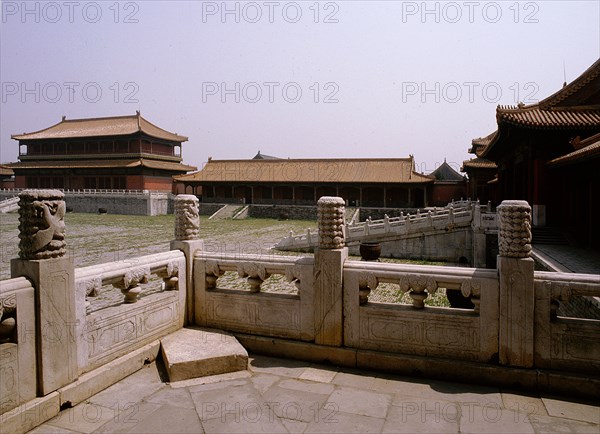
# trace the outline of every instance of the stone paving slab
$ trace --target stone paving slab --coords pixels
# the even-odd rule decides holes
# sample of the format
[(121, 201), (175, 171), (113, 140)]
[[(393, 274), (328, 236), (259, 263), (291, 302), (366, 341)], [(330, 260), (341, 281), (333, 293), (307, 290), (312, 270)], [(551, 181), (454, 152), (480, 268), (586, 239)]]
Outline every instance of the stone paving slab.
[(218, 330), (195, 328), (183, 328), (161, 339), (161, 350), (164, 362), (170, 381), (180, 381), (200, 377), (227, 373), (247, 369), (248, 357), (247, 352), (234, 336), (229, 333)]
[(600, 274), (600, 253), (593, 250), (564, 245), (548, 245), (536, 244), (533, 249), (540, 252), (555, 262), (574, 273), (595, 274)]
[(508, 433), (552, 433), (557, 432), (600, 433), (600, 404), (587, 402), (580, 403), (563, 397), (531, 396), (508, 390), (439, 381), (432, 381), (317, 365), (309, 363), (251, 355), (248, 370), (240, 373), (217, 375), (200, 379), (169, 383), (162, 382), (156, 364), (151, 364), (72, 409), (64, 410), (57, 417), (30, 432), (36, 433), (141, 432), (177, 433), (181, 432), (232, 433), (264, 432), (279, 433), (325, 432), (340, 433), (362, 432), (477, 433), (481, 432)]

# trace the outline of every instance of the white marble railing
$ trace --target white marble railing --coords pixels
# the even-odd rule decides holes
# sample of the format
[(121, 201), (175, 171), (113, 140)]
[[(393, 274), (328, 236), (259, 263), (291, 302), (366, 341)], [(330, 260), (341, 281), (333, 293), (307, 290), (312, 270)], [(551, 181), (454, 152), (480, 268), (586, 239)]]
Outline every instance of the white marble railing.
[[(346, 243), (350, 244), (371, 239), (385, 237), (394, 237), (427, 231), (451, 229), (473, 225), (488, 229), (497, 227), (496, 215), (490, 211), (491, 205), (482, 206), (465, 201), (465, 204), (455, 208), (452, 204), (445, 208), (436, 208), (414, 214), (401, 215), (397, 217), (390, 217), (386, 215), (384, 219), (374, 220), (368, 219), (363, 222), (346, 224), (344, 228)], [(301, 249), (315, 247), (318, 243), (318, 229), (308, 229), (305, 234), (296, 234), (292, 232), (276, 244), (274, 248), (282, 250)]]
[[(116, 189), (57, 189), (67, 194), (97, 195), (116, 194), (141, 195), (155, 194), (156, 193), (165, 194), (165, 191), (147, 190), (138, 190)], [(26, 189), (24, 188), (5, 188), (0, 190), (0, 194), (5, 193), (3, 194), (12, 193), (17, 194)]]
[(138, 296), (141, 291), (140, 284), (147, 283), (151, 275), (156, 275), (164, 279), (164, 286), (165, 290), (177, 289), (180, 262), (185, 258), (180, 251), (169, 251), (161, 253), (138, 257), (132, 259), (94, 265), (75, 269), (75, 283), (78, 290), (85, 291), (86, 299), (97, 296), (103, 286), (112, 285), (122, 291), (124, 296), (124, 303), (133, 303), (138, 301)]
[(0, 281), (0, 415), (36, 397), (36, 337), (34, 333), (36, 323), (34, 289), (30, 281), (23, 276), (11, 279)]
[[(360, 261), (346, 261), (344, 268), (344, 345), (355, 348), (416, 355), (439, 356), (486, 362), (498, 352), (499, 285), (496, 270), (449, 267), (423, 266), (364, 262)], [(474, 303), (475, 309), (461, 309), (424, 306), (424, 300), (441, 288), (459, 290)], [(369, 293), (384, 283), (398, 285), (398, 291), (408, 292), (412, 300), (412, 306), (408, 305), (368, 302)]]
[(600, 297), (600, 275), (593, 275), (566, 273), (545, 272), (535, 271), (534, 276), (534, 293), (535, 297), (534, 306), (534, 334), (535, 344), (534, 362), (536, 366), (552, 369), (575, 369), (595, 373), (600, 372), (600, 320), (577, 318), (569, 318), (558, 316), (557, 311), (560, 303), (568, 303), (574, 301), (576, 297)]
[[(213, 327), (235, 332), (287, 338), (311, 341), (315, 338), (313, 297), (314, 295), (313, 258), (251, 255), (215, 255), (199, 254), (194, 257), (195, 320), (198, 325)], [(266, 280), (272, 275), (282, 275), (289, 282), (293, 282), (298, 290), (294, 293), (276, 292), (264, 292), (262, 288)], [(237, 273), (240, 278), (246, 278), (250, 291), (233, 288), (222, 288), (217, 279), (229, 271)]]
[(19, 198), (17, 197), (13, 197), (0, 201), (0, 213), (5, 213), (13, 211), (18, 209)]
[[(75, 269), (77, 333), (77, 357), (80, 373), (86, 372), (182, 327), (184, 323), (186, 292), (186, 265), (185, 256), (180, 250), (172, 251), (139, 257), (128, 260), (101, 264)], [(88, 312), (86, 306), (95, 296), (102, 295), (100, 291), (104, 285), (112, 285), (124, 294), (124, 304), (116, 305), (92, 312)], [(152, 274), (164, 280), (164, 291), (138, 299), (142, 284), (147, 283)]]

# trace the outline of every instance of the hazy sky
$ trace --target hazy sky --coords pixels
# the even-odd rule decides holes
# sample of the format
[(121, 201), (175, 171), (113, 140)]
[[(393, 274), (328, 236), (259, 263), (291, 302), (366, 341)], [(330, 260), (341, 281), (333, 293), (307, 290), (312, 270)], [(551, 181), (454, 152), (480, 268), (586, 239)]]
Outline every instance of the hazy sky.
[(445, 158), (457, 169), (465, 158), (472, 139), (494, 131), (496, 106), (535, 102), (559, 90), (565, 78), (570, 82), (600, 57), (600, 1), (589, 1), (464, 1), (452, 2), (362, 1), (309, 2), (263, 1), (254, 2), (70, 1), (44, 2), (2, 1), (1, 41), (0, 46), (2, 94), (0, 132), (0, 162), (17, 160), (17, 142), (10, 139), (11, 134), (35, 131), (57, 123), (62, 117), (77, 118), (134, 114), (137, 109), (148, 120), (164, 128), (189, 137), (183, 148), (184, 162), (201, 167), (210, 155), (216, 159), (252, 158), (259, 149), (264, 154), (295, 158), (371, 157), (406, 157), (413, 153), (421, 171), (430, 172)]

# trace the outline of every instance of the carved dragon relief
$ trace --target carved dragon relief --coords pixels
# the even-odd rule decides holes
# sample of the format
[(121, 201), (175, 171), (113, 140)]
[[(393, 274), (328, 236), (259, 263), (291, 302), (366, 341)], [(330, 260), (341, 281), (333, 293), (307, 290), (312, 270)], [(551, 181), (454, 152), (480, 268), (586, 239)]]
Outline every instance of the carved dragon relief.
[(19, 236), (20, 240), (19, 247), (19, 255), (21, 259), (34, 260), (62, 257), (66, 252), (64, 216), (66, 212), (66, 207), (63, 193), (57, 190), (25, 190), (19, 196)]

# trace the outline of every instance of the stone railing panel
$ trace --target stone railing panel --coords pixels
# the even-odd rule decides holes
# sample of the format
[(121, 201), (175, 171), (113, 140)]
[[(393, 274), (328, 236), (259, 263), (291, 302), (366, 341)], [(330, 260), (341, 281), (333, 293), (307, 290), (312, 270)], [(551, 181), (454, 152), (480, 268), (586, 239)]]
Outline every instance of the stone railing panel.
[[(144, 256), (129, 260), (102, 264), (75, 269), (75, 278), (77, 305), (77, 360), (80, 373), (89, 371), (182, 327), (184, 322), (186, 297), (186, 265), (184, 253), (176, 250)], [(115, 285), (127, 294), (123, 304), (106, 308), (90, 313), (86, 313), (86, 298), (91, 296), (105, 285)], [(164, 291), (137, 299), (139, 284), (146, 281), (153, 274), (164, 280)]]
[(568, 302), (571, 297), (580, 296), (600, 297), (600, 276), (578, 274), (546, 272), (534, 272), (535, 299), (534, 328), (534, 362), (536, 367), (552, 369), (596, 373), (600, 372), (600, 320), (571, 318), (557, 316), (557, 310), (559, 302)]
[[(359, 261), (347, 261), (344, 267), (344, 345), (353, 348), (427, 356), (443, 357), (485, 362), (493, 361), (497, 357), (498, 347), (498, 303), (499, 291), (496, 273), (492, 270), (377, 263), (367, 263)], [(476, 308), (472, 310), (422, 306), (424, 299), (439, 288), (456, 289), (472, 299)], [(368, 302), (368, 292), (381, 283), (398, 283), (401, 290), (408, 291), (413, 299), (413, 306)]]
[[(36, 365), (36, 349), (34, 288), (29, 280), (23, 277), (0, 281), (0, 415), (1, 415), (36, 397), (37, 378)], [(41, 340), (50, 336), (39, 336)]]
[[(314, 319), (313, 258), (308, 258), (250, 255), (215, 255), (199, 254), (194, 258), (195, 323), (203, 326), (218, 328), (229, 331), (310, 341), (315, 340)], [(298, 287), (298, 294), (269, 293), (261, 292), (260, 287), (262, 283), (268, 276), (280, 274), (284, 276)], [(248, 279), (252, 291), (218, 288), (217, 278), (227, 271), (233, 271)]]

